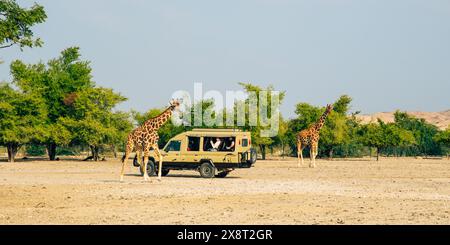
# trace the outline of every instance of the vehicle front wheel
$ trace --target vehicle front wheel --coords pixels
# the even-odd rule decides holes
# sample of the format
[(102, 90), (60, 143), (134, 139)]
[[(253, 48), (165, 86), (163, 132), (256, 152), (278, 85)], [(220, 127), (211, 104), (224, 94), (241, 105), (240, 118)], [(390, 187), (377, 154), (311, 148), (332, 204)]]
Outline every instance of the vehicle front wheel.
[[(153, 176), (155, 173), (155, 165), (153, 161), (149, 159), (147, 165), (147, 172), (148, 176)], [(143, 176), (144, 174), (143, 168), (143, 164), (139, 167), (141, 175)]]
[(210, 162), (206, 162), (201, 165), (199, 170), (200, 174), (203, 178), (213, 178), (215, 175), (215, 169)]
[(228, 175), (230, 171), (224, 171), (219, 173), (215, 176), (219, 178), (224, 178)]

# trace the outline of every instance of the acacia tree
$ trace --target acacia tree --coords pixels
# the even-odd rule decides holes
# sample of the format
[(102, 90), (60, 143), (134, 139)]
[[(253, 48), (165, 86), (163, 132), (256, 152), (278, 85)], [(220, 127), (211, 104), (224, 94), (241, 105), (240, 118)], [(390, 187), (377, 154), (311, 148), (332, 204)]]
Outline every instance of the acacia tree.
[(17, 153), (21, 146), (29, 142), (42, 136), (42, 123), (46, 115), (45, 107), (39, 97), (37, 97), (32, 94), (23, 93), (22, 91), (17, 91), (10, 87), (9, 84), (4, 83), (0, 85), (0, 144), (6, 146), (8, 153), (8, 162), (14, 162)]
[(133, 125), (131, 121), (130, 113), (118, 111), (117, 112), (113, 112), (110, 116), (110, 124), (113, 129), (114, 129), (113, 133), (108, 136), (110, 137), (107, 141), (107, 143), (110, 147), (114, 155), (114, 158), (117, 158), (117, 148), (123, 146), (123, 150), (125, 150), (124, 144), (129, 133), (132, 129)]
[(117, 93), (113, 92), (113, 90), (100, 87), (89, 88), (79, 92), (77, 97), (72, 105), (73, 114), (61, 119), (63, 123), (71, 132), (73, 136), (72, 142), (76, 144), (84, 144), (89, 146), (92, 154), (91, 158), (95, 161), (99, 161), (99, 152), (102, 147), (114, 145), (124, 140), (125, 135), (122, 131), (129, 131), (131, 124), (125, 114), (111, 111), (117, 104), (126, 100), (126, 98)]
[[(261, 123), (261, 119), (259, 116), (257, 120), (257, 125), (253, 126), (249, 126), (249, 118), (250, 120), (249, 111), (249, 100), (247, 99), (245, 104), (246, 108), (246, 121), (245, 125), (243, 129), (251, 131), (252, 141), (255, 145), (259, 147), (262, 158), (264, 161), (266, 158), (266, 148), (274, 143), (275, 136), (273, 137), (266, 137), (262, 136), (261, 132), (270, 128), (270, 126), (263, 126)], [(250, 83), (239, 83), (244, 89), (248, 93), (255, 93), (257, 100), (257, 112), (261, 111), (260, 110), (260, 106), (263, 102), (267, 107), (267, 117), (270, 118), (272, 117), (271, 104), (272, 99), (271, 92), (275, 91), (273, 86), (269, 85), (268, 87), (264, 88), (254, 85)], [(260, 101), (260, 93), (263, 91), (267, 91), (267, 101)], [(279, 103), (281, 104), (285, 96), (285, 91), (279, 93)]]
[(362, 144), (369, 147), (370, 148), (376, 148), (376, 156), (377, 162), (379, 159), (380, 150), (385, 146), (386, 146), (385, 139), (383, 135), (383, 130), (380, 124), (381, 123), (371, 123), (366, 125), (365, 125), (360, 129), (359, 133), (360, 139)]
[(409, 115), (405, 112), (398, 111), (394, 113), (395, 123), (398, 127), (412, 132), (414, 136), (416, 143), (414, 147), (416, 149), (416, 153), (427, 155), (439, 155), (442, 153), (439, 144), (433, 138), (438, 134), (439, 130), (436, 126), (428, 123), (422, 118), (419, 119)]
[(448, 156), (448, 151), (450, 147), (450, 127), (445, 130), (446, 131), (441, 131), (437, 134), (435, 135), (433, 139), (439, 144), (444, 147), (447, 151), (447, 158)]
[(378, 123), (371, 123), (362, 127), (360, 133), (360, 139), (363, 144), (367, 146), (376, 148), (377, 157), (377, 161), (379, 160), (379, 156), (381, 151), (389, 147), (409, 146), (416, 143), (414, 136), (411, 131), (406, 130), (399, 127), (394, 123), (385, 123), (378, 119)]
[(34, 34), (31, 28), (36, 24), (44, 22), (47, 17), (43, 7), (35, 3), (31, 8), (21, 8), (14, 0), (0, 0), (0, 49), (10, 47), (17, 44), (21, 49), (24, 47), (42, 46), (42, 41), (38, 38), (34, 38)]
[(42, 98), (48, 113), (45, 123), (46, 133), (41, 142), (46, 146), (50, 161), (56, 159), (56, 149), (57, 145), (69, 143), (72, 137), (61, 122), (61, 118), (71, 117), (75, 114), (73, 104), (81, 92), (86, 89), (93, 88), (94, 84), (91, 80), (92, 77), (89, 62), (80, 60), (79, 47), (71, 47), (62, 51), (60, 57), (50, 60), (46, 65), (42, 62), (35, 64), (25, 64), (20, 61), (14, 61), (11, 65), (11, 72), (14, 84), (27, 93), (32, 93), (37, 96)]
[(278, 134), (274, 139), (274, 144), (277, 145), (281, 146), (282, 156), (283, 160), (286, 152), (285, 149), (289, 141), (289, 133), (288, 135), (289, 129), (289, 122), (285, 120), (284, 120), (282, 116), (280, 116), (279, 130)]
[(340, 146), (344, 145), (348, 143), (350, 139), (349, 134), (350, 129), (349, 126), (351, 125), (348, 121), (352, 119), (347, 116), (349, 111), (352, 98), (347, 95), (341, 95), (338, 100), (333, 103), (333, 109), (332, 111), (326, 120), (324, 127), (320, 133), (321, 145), (323, 145), (327, 152), (329, 157), (332, 158), (335, 149)]

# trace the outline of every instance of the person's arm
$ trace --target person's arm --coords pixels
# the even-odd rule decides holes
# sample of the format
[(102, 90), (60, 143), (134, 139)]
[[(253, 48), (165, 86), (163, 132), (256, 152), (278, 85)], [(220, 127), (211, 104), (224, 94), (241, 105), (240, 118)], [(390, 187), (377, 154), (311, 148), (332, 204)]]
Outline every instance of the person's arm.
[(234, 141), (232, 141), (230, 145), (231, 146), (227, 146), (226, 149), (231, 150), (234, 146)]

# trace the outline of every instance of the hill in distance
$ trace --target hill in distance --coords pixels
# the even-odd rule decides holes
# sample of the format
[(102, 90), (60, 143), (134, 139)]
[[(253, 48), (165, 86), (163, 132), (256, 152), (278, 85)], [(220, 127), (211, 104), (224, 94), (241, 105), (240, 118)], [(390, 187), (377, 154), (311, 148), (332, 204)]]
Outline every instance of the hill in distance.
[[(448, 128), (450, 124), (450, 109), (445, 111), (439, 112), (405, 112), (408, 114), (417, 118), (423, 118), (425, 121), (438, 127), (439, 129), (444, 130)], [(356, 115), (356, 117), (361, 120), (362, 123), (367, 124), (365, 123), (377, 122), (378, 118), (387, 123), (390, 122), (394, 122), (394, 112), (378, 112), (380, 113)]]

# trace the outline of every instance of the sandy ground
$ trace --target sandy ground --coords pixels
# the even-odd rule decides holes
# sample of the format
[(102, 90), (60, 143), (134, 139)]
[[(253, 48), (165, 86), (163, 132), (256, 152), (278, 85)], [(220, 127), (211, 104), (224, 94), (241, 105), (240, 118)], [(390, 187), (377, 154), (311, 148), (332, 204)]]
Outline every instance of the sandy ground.
[(101, 162), (61, 161), (57, 162), (31, 161), (12, 163), (0, 162), (0, 224), (450, 224), (450, 160), (406, 159), (383, 159), (379, 162), (363, 160), (344, 161), (340, 160), (332, 161), (318, 160), (315, 170), (304, 166), (297, 168), (295, 159), (280, 161), (258, 161), (253, 168), (236, 170), (224, 179), (202, 179), (195, 171), (173, 171), (160, 182), (153, 176), (150, 182), (144, 182), (134, 167), (128, 167), (124, 182), (119, 182), (120, 162), (116, 160)]

